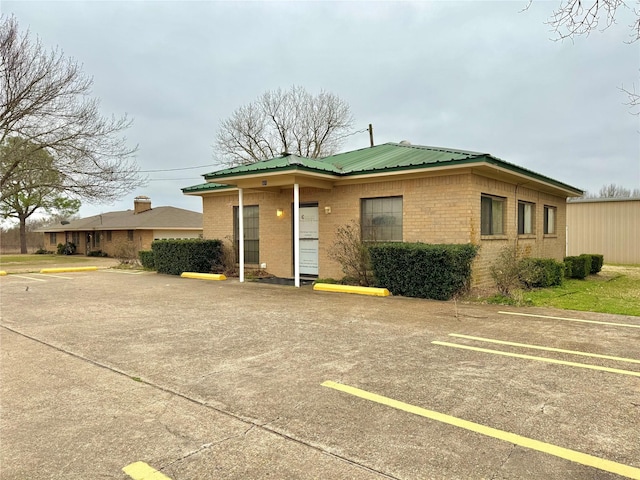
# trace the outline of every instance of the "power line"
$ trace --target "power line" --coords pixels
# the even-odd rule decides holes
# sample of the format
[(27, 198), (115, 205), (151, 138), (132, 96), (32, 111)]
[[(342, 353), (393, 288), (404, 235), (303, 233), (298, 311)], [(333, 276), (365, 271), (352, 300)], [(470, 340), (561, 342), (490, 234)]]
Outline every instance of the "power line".
[(197, 166), (190, 167), (187, 167), (168, 169), (144, 170), (141, 170), (138, 172), (143, 173), (147, 173), (166, 172), (196, 169), (200, 168), (209, 167), (213, 167), (213, 165), (209, 164), (205, 165)]
[(149, 181), (175, 181), (198, 180), (202, 181), (202, 179), (198, 177), (185, 177), (183, 178), (156, 178), (146, 179)]

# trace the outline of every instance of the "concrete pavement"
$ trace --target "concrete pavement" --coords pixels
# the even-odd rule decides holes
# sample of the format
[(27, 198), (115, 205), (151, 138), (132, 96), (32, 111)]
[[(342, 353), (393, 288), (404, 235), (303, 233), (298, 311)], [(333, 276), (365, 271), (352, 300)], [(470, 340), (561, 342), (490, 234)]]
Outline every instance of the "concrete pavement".
[[(625, 476), (373, 402), (322, 386), (327, 379), (409, 404), (635, 469), (640, 469), (640, 377), (640, 365), (626, 360), (639, 359), (640, 318), (538, 309), (521, 310), (529, 314), (588, 320), (596, 323), (502, 314), (500, 307), (400, 298), (371, 298), (252, 283), (196, 281), (149, 273), (98, 271), (33, 280), (11, 276), (0, 278), (1, 358), (0, 478), (127, 478), (121, 468), (141, 460), (173, 479), (244, 478), (488, 478), (611, 479)], [(556, 352), (449, 336), (453, 334), (555, 348)], [(505, 354), (527, 355), (560, 360), (567, 364), (554, 364)], [(498, 354), (431, 343), (450, 343), (504, 352)], [(617, 359), (575, 355), (566, 351), (606, 355)], [(580, 364), (603, 367), (601, 371), (584, 368)]]

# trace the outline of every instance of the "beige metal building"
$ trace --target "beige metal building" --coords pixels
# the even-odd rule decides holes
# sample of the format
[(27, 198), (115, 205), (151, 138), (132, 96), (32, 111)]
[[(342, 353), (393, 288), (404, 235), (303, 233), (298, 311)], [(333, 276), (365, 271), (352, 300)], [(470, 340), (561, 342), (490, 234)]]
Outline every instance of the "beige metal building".
[(603, 254), (605, 263), (640, 264), (640, 198), (600, 198), (596, 199), (581, 199), (567, 203), (567, 255), (578, 255), (584, 253)]

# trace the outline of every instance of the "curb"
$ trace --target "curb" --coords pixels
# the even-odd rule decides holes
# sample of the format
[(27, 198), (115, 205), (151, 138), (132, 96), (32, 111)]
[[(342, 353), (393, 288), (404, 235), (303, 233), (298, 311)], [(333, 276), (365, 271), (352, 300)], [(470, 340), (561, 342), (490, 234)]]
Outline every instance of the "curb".
[(88, 266), (86, 267), (69, 267), (51, 268), (47, 268), (41, 269), (39, 273), (43, 274), (52, 273), (78, 272), (91, 271), (95, 271), (99, 268), (95, 266)]
[(323, 291), (341, 293), (345, 293), (375, 296), (390, 296), (390, 292), (386, 288), (366, 287), (345, 285), (333, 284), (318, 283), (314, 285), (313, 290), (318, 291)]
[(192, 272), (183, 272), (180, 276), (183, 278), (190, 278), (195, 279), (210, 280), (219, 281), (226, 280), (226, 276), (222, 274), (212, 274)]

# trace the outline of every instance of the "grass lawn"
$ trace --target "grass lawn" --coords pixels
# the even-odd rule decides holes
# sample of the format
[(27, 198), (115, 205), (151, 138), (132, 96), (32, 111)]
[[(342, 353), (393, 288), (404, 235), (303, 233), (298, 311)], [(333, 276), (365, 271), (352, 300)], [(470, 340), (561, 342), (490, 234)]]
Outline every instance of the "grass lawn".
[(640, 316), (640, 266), (615, 266), (605, 265), (599, 274), (590, 276), (583, 280), (566, 280), (562, 286), (522, 292), (522, 303), (535, 306), (543, 306), (576, 310)]
[(81, 255), (74, 255), (70, 256), (64, 255), (55, 255), (19, 254), (11, 254), (9, 255), (0, 255), (0, 269), (9, 273), (20, 273), (37, 272), (43, 268), (59, 268), (81, 266), (95, 266), (108, 268), (117, 265), (117, 260), (110, 258), (88, 257)]
[(83, 256), (58, 255), (48, 254), (41, 255), (37, 254), (16, 254), (14, 255), (0, 255), (0, 267), (13, 266), (26, 266), (24, 267), (46, 264), (64, 264), (87, 263), (87, 257)]

